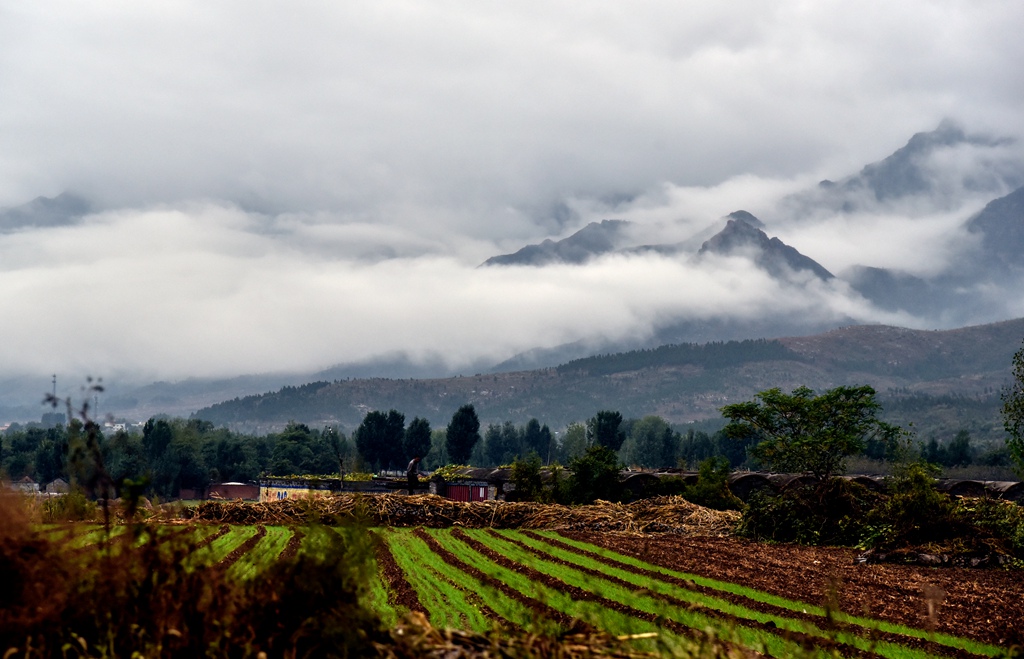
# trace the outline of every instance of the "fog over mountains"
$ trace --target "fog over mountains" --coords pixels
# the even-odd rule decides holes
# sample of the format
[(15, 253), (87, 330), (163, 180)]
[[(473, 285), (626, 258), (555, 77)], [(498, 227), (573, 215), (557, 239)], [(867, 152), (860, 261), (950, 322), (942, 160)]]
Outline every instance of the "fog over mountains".
[[(702, 231), (680, 241), (647, 244), (646, 227), (624, 219), (594, 221), (568, 237), (526, 246), (515, 252), (486, 259), (484, 267), (550, 267), (569, 264), (579, 266), (603, 259), (648, 254), (683, 260), (693, 268), (714, 271), (751, 268), (750, 279), (764, 278), (778, 295), (794, 299), (829, 298), (832, 314), (797, 313), (787, 307), (774, 314), (769, 308), (755, 318), (725, 314), (700, 321), (664, 322), (646, 344), (794, 335), (861, 322), (871, 314), (911, 327), (949, 328), (1013, 318), (1024, 312), (1024, 171), (1014, 140), (971, 134), (949, 120), (933, 131), (917, 134), (890, 156), (838, 181), (824, 180), (812, 188), (793, 192), (763, 207), (733, 211)], [(829, 266), (817, 260), (819, 243), (832, 231), (837, 244), (849, 235), (866, 246), (854, 254), (867, 262), (822, 258)], [(635, 344), (588, 345), (590, 351), (627, 349)], [(534, 354), (533, 364), (540, 365), (555, 353)], [(570, 356), (575, 348), (566, 345), (562, 357)], [(520, 365), (531, 363), (529, 357), (518, 360)]]
[[(9, 420), (38, 418), (38, 402), (50, 386), (51, 368), (40, 367), (39, 355), (52, 354), (61, 377), (58, 395), (73, 395), (85, 375), (103, 375), (109, 391), (101, 407), (113, 414), (186, 413), (227, 398), (323, 379), (358, 377), (440, 377), (463, 373), (502, 372), (552, 366), (585, 356), (672, 344), (809, 335), (844, 326), (874, 324), (921, 329), (947, 329), (1024, 317), (1024, 160), (1020, 143), (1009, 137), (975, 133), (949, 121), (913, 137), (890, 155), (836, 180), (737, 178), (704, 189), (670, 185), (638, 195), (567, 198), (560, 217), (566, 232), (465, 264), (401, 233), (376, 232), (352, 243), (353, 233), (306, 217), (255, 214), (237, 207), (204, 204), (192, 208), (104, 209), (71, 192), (0, 210), (0, 250), (8, 269), (6, 307), (17, 310), (20, 300), (64, 285), (71, 289), (54, 323), (33, 315), (12, 326), (0, 382), (0, 416)], [(99, 316), (89, 304), (91, 286), (104, 286), (107, 306)], [(476, 254), (506, 241), (474, 243), (462, 256)], [(59, 263), (62, 274), (45, 274), (35, 263)], [(91, 344), (75, 340), (78, 332), (92, 333)]]

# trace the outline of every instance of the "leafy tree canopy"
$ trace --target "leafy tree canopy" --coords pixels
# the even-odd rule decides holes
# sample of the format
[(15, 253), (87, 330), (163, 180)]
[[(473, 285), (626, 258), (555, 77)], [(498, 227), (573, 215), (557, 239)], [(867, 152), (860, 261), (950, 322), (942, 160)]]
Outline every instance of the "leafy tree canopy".
[(730, 437), (743, 439), (755, 434), (761, 440), (753, 449), (753, 455), (772, 470), (787, 472), (809, 472), (823, 482), (845, 470), (846, 458), (863, 452), (869, 438), (879, 437), (894, 443), (901, 430), (875, 418), (880, 405), (875, 399), (875, 390), (869, 386), (850, 387), (840, 386), (817, 396), (808, 387), (800, 387), (787, 395), (777, 388), (762, 391), (755, 396), (756, 400), (724, 406), (720, 412), (730, 421), (725, 430)]

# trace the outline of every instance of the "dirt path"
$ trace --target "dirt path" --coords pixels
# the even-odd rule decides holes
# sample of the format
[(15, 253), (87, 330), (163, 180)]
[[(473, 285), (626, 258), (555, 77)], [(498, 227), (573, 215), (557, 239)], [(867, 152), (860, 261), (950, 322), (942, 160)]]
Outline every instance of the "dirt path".
[(563, 532), (567, 537), (592, 543), (672, 569), (744, 585), (792, 599), (823, 605), (832, 597), (840, 610), (855, 615), (865, 615), (919, 628), (934, 626), (936, 630), (1000, 645), (1024, 644), (1024, 572), (995, 569), (935, 568), (881, 564), (854, 564), (855, 550), (846, 549), (763, 544), (730, 538), (641, 537), (585, 532)]

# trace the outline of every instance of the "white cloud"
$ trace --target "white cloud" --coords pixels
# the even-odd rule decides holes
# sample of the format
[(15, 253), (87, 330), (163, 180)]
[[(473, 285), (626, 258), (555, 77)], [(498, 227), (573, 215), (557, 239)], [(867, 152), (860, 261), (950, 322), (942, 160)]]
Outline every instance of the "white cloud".
[[(789, 226), (771, 214), (771, 202), (817, 178), (842, 176), (886, 154), (948, 115), (973, 128), (1020, 136), (1024, 73), (1006, 63), (1024, 61), (1024, 9), (1014, 0), (883, 3), (741, 1), (708, 5), (536, 2), (497, 5), (453, 0), (429, 5), (398, 0), (282, 6), (264, 2), (22, 3), (0, 1), (0, 206), (75, 190), (105, 209), (73, 227), (0, 234), (0, 309), (14, 322), (0, 344), (0, 360), (8, 370), (50, 370), (60, 364), (86, 362), (96, 369), (135, 368), (170, 376), (310, 368), (402, 349), (459, 363), (592, 336), (643, 336), (668, 319), (724, 313), (737, 317), (780, 308), (884, 320), (842, 290), (780, 291), (738, 262), (696, 266), (662, 259), (607, 259), (586, 268), (476, 270), (485, 258), (549, 236), (564, 236), (589, 221), (619, 216), (639, 223), (637, 242), (684, 240), (737, 208), (761, 212), (782, 237), (833, 270), (850, 263), (897, 264), (919, 273), (950, 259), (952, 215), (932, 215), (912, 226), (900, 215), (829, 219), (823, 228)], [(879, 250), (873, 232), (898, 226), (899, 236)]]

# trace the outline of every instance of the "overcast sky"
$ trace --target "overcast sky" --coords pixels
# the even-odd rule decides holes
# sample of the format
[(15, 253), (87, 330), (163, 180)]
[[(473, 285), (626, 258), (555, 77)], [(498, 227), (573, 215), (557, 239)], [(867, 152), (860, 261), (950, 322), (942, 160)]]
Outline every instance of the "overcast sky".
[[(1024, 133), (1024, 7), (1019, 0), (706, 2), (311, 2), (0, 2), (0, 208), (70, 191), (89, 199), (95, 212), (66, 227), (21, 228), (0, 236), (0, 376), (54, 371), (129, 372), (165, 379), (318, 368), (399, 351), (457, 366), (591, 337), (643, 337), (667, 318), (747, 317), (781, 309), (913, 326), (915, 318), (881, 313), (841, 288), (807, 288), (798, 297), (744, 263), (615, 257), (585, 267), (475, 269), (482, 260), (608, 217), (636, 220), (656, 234), (682, 240), (740, 207), (769, 216), (781, 195), (856, 172), (949, 117), (973, 132), (1019, 137)], [(947, 262), (964, 218), (986, 200), (965, 197), (960, 205), (916, 222), (911, 211), (889, 209), (858, 220), (826, 218), (812, 226), (776, 224), (774, 233), (835, 272), (856, 264), (903, 267), (920, 274)], [(882, 242), (878, 232), (910, 224), (914, 229)]]

